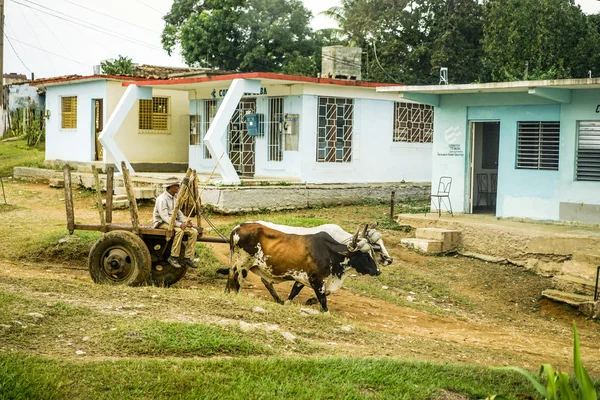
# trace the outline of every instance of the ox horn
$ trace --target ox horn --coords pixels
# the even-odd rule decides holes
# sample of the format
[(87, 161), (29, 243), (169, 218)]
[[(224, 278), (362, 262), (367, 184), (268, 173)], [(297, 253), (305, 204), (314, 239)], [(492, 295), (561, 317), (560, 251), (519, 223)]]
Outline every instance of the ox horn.
[(355, 251), (356, 249), (358, 237), (360, 231), (360, 227), (353, 236), (349, 247), (351, 251)]
[(369, 225), (367, 224), (365, 224), (364, 231), (363, 229), (362, 236), (360, 237), (366, 238), (368, 233)]

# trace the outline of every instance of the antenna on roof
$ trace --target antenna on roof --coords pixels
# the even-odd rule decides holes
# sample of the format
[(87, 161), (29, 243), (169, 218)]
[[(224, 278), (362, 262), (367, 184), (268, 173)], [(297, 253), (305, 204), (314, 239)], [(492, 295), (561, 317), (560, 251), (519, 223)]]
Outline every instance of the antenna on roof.
[(448, 68), (444, 67), (441, 67), (440, 70), (440, 79), (439, 83), (440, 85), (445, 84), (443, 85), (448, 85)]

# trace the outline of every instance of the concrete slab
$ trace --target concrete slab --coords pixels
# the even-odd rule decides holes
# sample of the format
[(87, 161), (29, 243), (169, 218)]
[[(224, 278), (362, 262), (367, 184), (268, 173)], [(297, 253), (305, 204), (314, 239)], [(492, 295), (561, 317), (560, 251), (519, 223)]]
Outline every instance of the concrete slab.
[(425, 239), (411, 238), (404, 238), (406, 239), (401, 239), (401, 243), (409, 248), (428, 254), (438, 254), (442, 253), (442, 243), (441, 241)]
[(447, 252), (456, 251), (459, 244), (460, 236), (460, 232), (456, 230), (447, 229), (441, 228), (418, 228), (416, 232), (416, 238), (423, 239), (427, 239), (434, 240), (442, 242), (442, 252)]

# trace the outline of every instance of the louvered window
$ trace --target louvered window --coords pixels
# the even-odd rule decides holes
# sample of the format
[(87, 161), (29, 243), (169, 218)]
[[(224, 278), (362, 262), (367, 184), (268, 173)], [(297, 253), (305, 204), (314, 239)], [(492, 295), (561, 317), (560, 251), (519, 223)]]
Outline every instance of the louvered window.
[(72, 96), (68, 97), (61, 97), (61, 129), (77, 129), (77, 96)]
[(517, 169), (552, 170), (558, 170), (559, 164), (560, 122), (556, 121), (531, 122), (518, 122), (517, 164)]
[(576, 181), (600, 181), (600, 121), (583, 121), (579, 122), (578, 137), (578, 142), (576, 166)]
[(152, 100), (139, 100), (139, 133), (168, 134), (170, 133), (170, 116), (169, 97), (153, 97)]

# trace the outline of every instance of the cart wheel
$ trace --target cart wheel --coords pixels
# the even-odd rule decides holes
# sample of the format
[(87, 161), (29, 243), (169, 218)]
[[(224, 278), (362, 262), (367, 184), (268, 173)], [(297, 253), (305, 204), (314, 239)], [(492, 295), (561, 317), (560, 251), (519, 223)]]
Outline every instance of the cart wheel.
[(91, 277), (95, 283), (106, 284), (136, 286), (146, 284), (150, 274), (151, 264), (151, 256), (149, 251), (142, 239), (130, 232), (126, 231), (113, 231), (107, 233), (95, 243), (90, 252), (88, 260), (88, 265)]
[(165, 261), (161, 262), (157, 262), (153, 263), (150, 278), (152, 285), (162, 287), (169, 287), (176, 283), (184, 277), (187, 271), (187, 267), (182, 265), (182, 268), (176, 268), (172, 266)]

